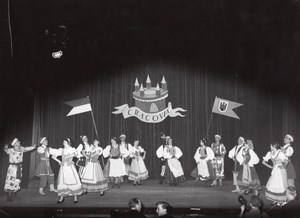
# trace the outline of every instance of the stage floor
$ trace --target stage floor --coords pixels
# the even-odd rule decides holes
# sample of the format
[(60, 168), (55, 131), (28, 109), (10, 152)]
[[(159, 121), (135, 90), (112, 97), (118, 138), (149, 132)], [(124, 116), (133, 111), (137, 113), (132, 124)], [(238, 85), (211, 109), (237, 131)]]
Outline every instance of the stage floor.
[[(218, 186), (210, 187), (209, 184), (201, 181), (188, 180), (180, 184), (176, 187), (165, 184), (159, 185), (157, 180), (149, 180), (143, 181), (141, 185), (134, 186), (129, 183), (123, 183), (119, 189), (111, 189), (105, 192), (105, 196), (101, 196), (97, 193), (90, 193), (80, 196), (77, 204), (73, 204), (73, 197), (66, 198), (63, 204), (57, 204), (56, 202), (58, 199), (57, 194), (49, 192), (47, 188), (45, 191), (46, 195), (44, 197), (38, 193), (38, 180), (33, 180), (30, 184), (28, 189), (22, 189), (17, 196), (21, 198), (11, 202), (6, 202), (6, 193), (2, 193), (0, 196), (1, 208), (12, 207), (24, 207), (63, 208), (126, 208), (129, 199), (135, 197), (141, 198), (146, 208), (154, 208), (157, 201), (167, 201), (175, 208), (194, 208), (227, 209), (238, 209), (240, 205), (237, 199), (239, 194), (230, 192), (234, 188), (231, 181), (224, 180), (222, 187)], [(264, 188), (263, 188), (260, 195), (264, 202), (267, 209), (269, 207), (271, 202), (265, 199), (264, 194)], [(250, 195), (248, 195), (244, 198), (249, 199)]]

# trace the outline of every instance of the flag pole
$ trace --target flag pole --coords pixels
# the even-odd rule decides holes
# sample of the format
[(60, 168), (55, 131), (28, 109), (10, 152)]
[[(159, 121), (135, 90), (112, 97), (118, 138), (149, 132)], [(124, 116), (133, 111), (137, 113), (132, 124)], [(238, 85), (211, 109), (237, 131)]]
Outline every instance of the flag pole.
[[(93, 111), (91, 108), (91, 113), (92, 119), (96, 134), (97, 138), (98, 140), (99, 138), (97, 128), (95, 122)], [(89, 99), (89, 96), (86, 97)], [(89, 100), (89, 102), (90, 102), (90, 101)]]
[[(96, 132), (97, 140), (99, 140), (100, 143), (100, 141), (96, 125), (93, 112), (92, 107), (91, 109), (91, 114), (92, 118), (95, 131)], [(101, 160), (102, 166), (104, 169), (105, 165), (103, 155), (101, 155)], [(89, 96), (86, 97), (89, 99)]]
[(213, 113), (211, 112), (210, 118), (209, 121), (206, 132), (206, 134), (205, 138), (207, 139), (208, 135), (208, 131), (210, 127), (211, 122)]

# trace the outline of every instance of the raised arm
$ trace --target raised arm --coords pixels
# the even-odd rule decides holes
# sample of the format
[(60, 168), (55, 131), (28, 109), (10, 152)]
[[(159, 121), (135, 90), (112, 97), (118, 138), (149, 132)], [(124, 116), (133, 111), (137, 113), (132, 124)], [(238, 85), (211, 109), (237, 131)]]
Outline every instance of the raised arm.
[(23, 152), (26, 152), (34, 150), (37, 146), (35, 143), (33, 146), (25, 147), (23, 147)]
[(8, 147), (8, 144), (5, 144), (4, 149), (4, 151), (8, 154), (10, 154), (11, 153)]

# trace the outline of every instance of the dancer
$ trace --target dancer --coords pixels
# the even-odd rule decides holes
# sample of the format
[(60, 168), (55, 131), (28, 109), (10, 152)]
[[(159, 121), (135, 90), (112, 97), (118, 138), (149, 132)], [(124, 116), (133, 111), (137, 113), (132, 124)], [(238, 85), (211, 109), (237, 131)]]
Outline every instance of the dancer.
[(197, 180), (206, 181), (210, 179), (209, 167), (211, 167), (210, 162), (214, 157), (214, 154), (211, 148), (207, 146), (206, 138), (205, 140), (204, 138), (200, 140), (200, 145), (196, 151), (194, 155), (194, 160), (196, 161), (197, 165)]
[[(126, 136), (123, 132), (119, 137), (120, 141), (120, 147), (121, 145), (122, 149), (126, 149), (127, 151), (128, 153), (132, 147), (132, 145), (131, 144), (126, 142)], [(129, 156), (125, 156), (127, 157), (123, 157), (124, 162), (126, 171), (126, 173), (125, 177), (129, 178), (128, 177), (129, 170), (131, 163), (131, 157)], [(129, 179), (128, 182), (130, 181)]]
[(86, 165), (86, 157), (83, 153), (84, 150), (86, 153), (91, 151), (92, 147), (89, 143), (88, 141), (88, 137), (85, 135), (82, 136), (80, 136), (81, 140), (82, 140), (82, 144), (78, 144), (80, 145), (76, 148), (78, 156), (78, 160), (76, 164), (78, 167), (79, 165), (79, 174), (80, 178), (82, 178), (82, 174)]
[(39, 177), (40, 177), (40, 181), (39, 194), (44, 195), (45, 195), (44, 190), (47, 184), (47, 182), (50, 187), (49, 190), (51, 192), (57, 192), (57, 191), (54, 187), (54, 174), (51, 167), (50, 162), (50, 155), (52, 155), (55, 153), (56, 149), (52, 149), (51, 147), (48, 147), (48, 141), (46, 137), (42, 137), (40, 141), (40, 145), (37, 149), (38, 159), (39, 161), (37, 165), (35, 175)]
[[(286, 170), (285, 165), (288, 161), (288, 159), (280, 149), (278, 143), (275, 143), (270, 145), (270, 151), (263, 157), (263, 161), (262, 163), (269, 168), (272, 169), (271, 175), (267, 183), (266, 188), (265, 194), (267, 199), (273, 201), (272, 205), (274, 205), (278, 203), (284, 203), (286, 200), (286, 196), (287, 180), (287, 174)], [(273, 163), (273, 166), (267, 163), (270, 159)]]
[(116, 137), (112, 137), (111, 140), (111, 145), (109, 145), (103, 150), (103, 154), (104, 158), (109, 157), (108, 161), (107, 162), (108, 176), (108, 180), (112, 188), (113, 187), (120, 188), (120, 183), (124, 182), (123, 181), (123, 176), (127, 175), (124, 162), (122, 158), (126, 158), (129, 154), (128, 150), (127, 150), (123, 147), (117, 144), (116, 139)]
[[(58, 177), (58, 182), (57, 189), (59, 198), (60, 197), (57, 203), (60, 204), (64, 202), (64, 198), (69, 196), (73, 196), (74, 200), (74, 204), (78, 202), (78, 196), (80, 196), (83, 192), (81, 183), (77, 172), (73, 162), (73, 157), (76, 157), (78, 154), (76, 150), (76, 149), (71, 146), (71, 142), (69, 138), (67, 138), (63, 140), (63, 144), (64, 148), (59, 148), (53, 156), (53, 159), (59, 163), (60, 167)], [(61, 156), (62, 160), (57, 159), (57, 156)]]
[(254, 147), (252, 141), (253, 140), (247, 139), (245, 145), (242, 149), (238, 154), (236, 158), (239, 163), (242, 167), (240, 171), (238, 172), (237, 183), (240, 189), (244, 191), (245, 195), (253, 191), (256, 192), (253, 194), (258, 195), (258, 192), (261, 188), (260, 180), (259, 179), (254, 166), (255, 165), (259, 163), (259, 159), (257, 155), (254, 151)]
[(165, 177), (166, 164), (166, 160), (163, 156), (164, 152), (164, 149), (167, 144), (167, 142), (170, 137), (169, 136), (165, 136), (162, 132), (161, 134), (161, 138), (165, 141), (164, 142), (156, 151), (156, 154), (159, 159), (160, 159), (161, 167), (160, 179), (159, 184), (162, 184)]
[[(129, 170), (128, 179), (133, 181), (133, 185), (137, 185), (135, 184), (141, 185), (141, 180), (144, 180), (148, 178), (148, 171), (145, 165), (144, 160), (146, 155), (146, 151), (140, 146), (139, 145), (139, 140), (135, 140), (134, 142), (134, 146), (129, 150), (130, 155), (132, 159), (132, 162)], [(143, 153), (143, 157), (142, 155)]]
[(289, 134), (287, 134), (284, 139), (284, 145), (281, 149), (282, 151), (288, 159), (288, 162), (286, 168), (287, 172), (288, 186), (292, 186), (295, 187), (296, 172), (295, 169), (294, 165), (291, 161), (291, 156), (293, 155), (294, 151), (292, 145), (291, 145), (294, 140), (294, 138)]
[(236, 157), (241, 150), (244, 145), (245, 140), (244, 139), (244, 138), (240, 136), (238, 139), (238, 145), (234, 146), (229, 152), (228, 157), (234, 161), (233, 178), (233, 186), (234, 184), (236, 188), (231, 192), (238, 192), (239, 190), (238, 183), (237, 185), (237, 180), (238, 172), (240, 171), (241, 167), (241, 166), (236, 159)]
[(99, 156), (102, 154), (103, 150), (99, 145), (99, 140), (95, 139), (93, 143), (93, 145), (90, 150), (83, 150), (82, 152), (83, 154), (86, 158), (86, 165), (83, 169), (81, 177), (81, 181), (84, 193), (86, 194), (89, 192), (100, 192), (100, 196), (104, 196), (104, 191), (109, 190), (107, 180), (103, 174), (103, 172), (98, 160)]
[(167, 160), (166, 163), (166, 177), (168, 180), (167, 182), (171, 185), (177, 186), (178, 183), (186, 180), (185, 179), (185, 178), (183, 170), (181, 164), (178, 160), (183, 154), (179, 147), (173, 145), (171, 136), (167, 141), (167, 145), (164, 149), (163, 153), (163, 157)]
[(12, 144), (13, 148), (9, 148), (8, 145), (4, 145), (4, 150), (9, 156), (9, 166), (7, 172), (4, 189), (5, 192), (7, 192), (7, 201), (12, 202), (16, 197), (16, 193), (21, 189), (20, 184), (22, 180), (22, 171), (23, 153), (26, 152), (34, 150), (37, 146), (35, 145), (29, 147), (25, 147), (21, 146), (20, 142), (17, 137), (12, 141), (11, 146)]
[(214, 180), (212, 184), (211, 184), (212, 186), (217, 185), (218, 180), (219, 181), (219, 185), (222, 186), (222, 180), (225, 178), (224, 173), (224, 158), (226, 153), (226, 149), (223, 143), (221, 143), (221, 136), (217, 134), (213, 137), (215, 138), (215, 142), (211, 144), (211, 149), (213, 150), (215, 158), (211, 161), (212, 166), (213, 170), (213, 174)]

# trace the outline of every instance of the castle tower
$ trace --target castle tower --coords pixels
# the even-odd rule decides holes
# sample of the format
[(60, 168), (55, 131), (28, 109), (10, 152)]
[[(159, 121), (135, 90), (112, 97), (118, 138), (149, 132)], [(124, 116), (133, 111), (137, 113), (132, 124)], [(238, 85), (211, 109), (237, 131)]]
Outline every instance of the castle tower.
[(162, 89), (165, 91), (167, 91), (167, 84), (165, 80), (165, 79), (164, 75), (161, 82), (162, 85)]
[(143, 84), (141, 84), (141, 86), (139, 90), (140, 94), (140, 97), (143, 97), (144, 95), (144, 91)]
[(146, 84), (146, 88), (149, 89), (151, 88), (151, 81), (149, 75), (147, 77)]
[(140, 86), (137, 78), (136, 78), (134, 86), (135, 86), (135, 90), (136, 92), (139, 91)]
[(158, 82), (155, 90), (156, 90), (156, 96), (159, 97), (160, 97), (161, 94), (159, 85)]

